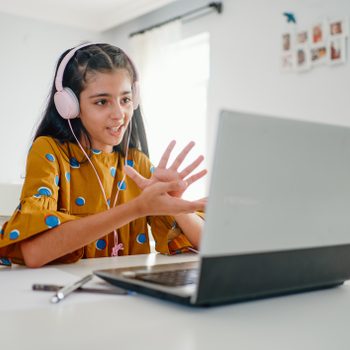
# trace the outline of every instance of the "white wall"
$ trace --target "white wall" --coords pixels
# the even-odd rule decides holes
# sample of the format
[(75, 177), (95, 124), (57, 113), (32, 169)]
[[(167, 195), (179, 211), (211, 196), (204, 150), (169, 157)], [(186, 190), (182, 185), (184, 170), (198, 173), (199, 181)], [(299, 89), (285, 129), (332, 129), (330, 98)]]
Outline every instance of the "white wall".
[(280, 69), (281, 35), (286, 28), (286, 20), (281, 14), (286, 11), (291, 11), (296, 14), (298, 27), (309, 27), (318, 20), (325, 17), (333, 18), (350, 15), (350, 2), (346, 0), (306, 0), (302, 1), (272, 0), (265, 1), (247, 0), (238, 0), (234, 1), (225, 1), (225, 10), (217, 26), (213, 27), (211, 32), (212, 44), (211, 80), (210, 89), (209, 116), (212, 120), (222, 107), (250, 111), (294, 118), (350, 125), (350, 101), (349, 94), (350, 62), (337, 66), (321, 66), (304, 73), (292, 74), (282, 73)]
[(98, 40), (98, 35), (91, 32), (84, 31), (40, 21), (32, 20), (0, 13), (0, 43), (1, 47), (0, 64), (0, 94), (1, 98), (0, 111), (0, 162), (1, 166), (0, 177), (0, 182), (22, 183), (21, 175), (24, 175), (26, 154), (29, 147), (35, 126), (40, 118), (51, 85), (56, 61), (61, 53), (66, 49), (86, 40)]
[[(318, 67), (305, 73), (283, 74), (280, 69), (281, 35), (286, 28), (286, 21), (282, 13), (286, 11), (295, 12), (299, 27), (308, 27), (321, 18), (330, 17), (350, 16), (350, 2), (346, 0), (306, 0), (302, 1), (286, 0), (225, 0), (223, 4), (224, 10), (221, 15), (213, 14), (185, 23), (183, 33), (185, 37), (209, 30), (211, 45), (211, 57), (208, 105), (208, 150), (210, 155), (212, 149), (218, 113), (223, 108), (255, 112), (279, 116), (350, 125), (350, 61), (343, 65)], [(141, 29), (150, 24), (158, 22), (177, 14), (183, 13), (193, 8), (207, 4), (209, 1), (182, 0), (161, 10), (108, 32), (108, 37), (127, 49), (127, 37), (130, 32)]]

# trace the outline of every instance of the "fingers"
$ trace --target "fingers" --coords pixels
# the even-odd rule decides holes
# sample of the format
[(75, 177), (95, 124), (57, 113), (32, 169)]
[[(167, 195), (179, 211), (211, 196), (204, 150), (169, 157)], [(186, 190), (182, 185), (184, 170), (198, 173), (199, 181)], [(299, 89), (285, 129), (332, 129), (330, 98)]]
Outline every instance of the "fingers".
[(208, 202), (204, 201), (199, 200), (197, 201), (190, 202), (192, 203), (192, 207), (195, 208), (192, 212), (194, 211), (198, 211), (205, 212), (206, 207), (207, 203)]
[(124, 170), (127, 176), (129, 176), (136, 184), (140, 189), (144, 189), (145, 188), (148, 181), (146, 178), (145, 178), (134, 169), (134, 168), (127, 165), (124, 168)]
[(183, 179), (191, 173), (192, 173), (193, 170), (198, 167), (200, 163), (204, 160), (204, 157), (201, 155), (192, 163), (183, 170), (180, 172), (180, 176), (182, 180)]
[[(170, 215), (183, 213), (191, 213), (197, 211), (204, 211), (206, 206), (206, 201), (202, 199), (195, 201), (190, 201), (175, 197), (169, 196), (167, 192), (176, 191), (182, 191), (186, 188), (186, 183), (182, 181), (177, 181), (179, 182), (158, 183), (158, 190), (160, 190), (162, 194), (166, 196), (167, 206), (169, 208), (167, 213), (163, 213)], [(163, 209), (166, 206), (164, 205)]]
[(200, 202), (198, 201), (205, 203), (207, 203), (208, 199), (208, 197), (205, 197), (201, 198), (195, 201)]
[(173, 192), (184, 191), (186, 187), (186, 183), (183, 181), (174, 181), (172, 182), (157, 182), (146, 188), (141, 194), (140, 201), (141, 212), (147, 215), (172, 215), (190, 213), (197, 211), (204, 211), (205, 207), (205, 201), (201, 200), (195, 201), (189, 201), (169, 195), (169, 192)]
[(163, 154), (158, 165), (158, 168), (165, 168), (169, 159), (171, 153), (175, 146), (176, 142), (175, 140), (172, 140), (169, 144), (167, 148)]
[(186, 179), (185, 179), (188, 186), (205, 176), (207, 174), (207, 170), (205, 169), (193, 175)]
[(207, 205), (207, 201), (208, 201), (207, 197), (203, 198), (202, 198), (195, 201), (195, 203), (196, 203), (201, 206), (203, 207), (202, 211), (205, 211), (205, 209)]
[(175, 170), (177, 170), (184, 160), (192, 148), (193, 148), (195, 144), (192, 140), (181, 152), (176, 158), (173, 163), (170, 167), (170, 169)]

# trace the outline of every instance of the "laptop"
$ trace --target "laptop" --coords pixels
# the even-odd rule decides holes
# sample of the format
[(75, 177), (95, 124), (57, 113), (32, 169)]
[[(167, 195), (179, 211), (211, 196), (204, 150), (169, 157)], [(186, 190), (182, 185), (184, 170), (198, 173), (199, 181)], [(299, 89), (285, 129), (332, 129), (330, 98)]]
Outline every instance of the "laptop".
[(161, 265), (99, 270), (93, 273), (116, 286), (152, 296), (194, 306), (204, 306), (224, 304), (331, 287), (340, 285), (350, 277), (350, 127), (332, 125), (224, 110), (220, 113), (205, 222), (198, 260), (193, 262)]

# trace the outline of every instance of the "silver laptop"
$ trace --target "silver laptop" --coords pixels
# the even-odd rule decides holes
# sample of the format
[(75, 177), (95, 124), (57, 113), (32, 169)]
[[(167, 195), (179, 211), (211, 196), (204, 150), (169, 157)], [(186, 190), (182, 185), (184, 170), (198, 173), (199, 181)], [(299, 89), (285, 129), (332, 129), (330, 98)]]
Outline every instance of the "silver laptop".
[(330, 287), (340, 285), (350, 277), (350, 128), (338, 126), (229, 111), (222, 111), (219, 120), (216, 146), (211, 177), (206, 219), (198, 262), (101, 270), (94, 272), (98, 276), (119, 287), (160, 298), (187, 304), (201, 306), (222, 304)]

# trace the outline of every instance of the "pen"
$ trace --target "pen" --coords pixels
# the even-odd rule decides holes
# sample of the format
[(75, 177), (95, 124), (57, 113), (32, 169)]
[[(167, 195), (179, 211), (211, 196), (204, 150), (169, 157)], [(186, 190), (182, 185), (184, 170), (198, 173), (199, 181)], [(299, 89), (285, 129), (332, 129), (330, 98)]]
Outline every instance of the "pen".
[[(85, 292), (89, 293), (106, 294), (127, 294), (127, 291), (118, 287), (110, 285), (108, 289), (102, 288), (90, 288), (80, 287), (73, 292)], [(42, 284), (36, 283), (32, 285), (32, 290), (39, 291), (57, 292), (58, 291), (63, 288), (63, 286), (52, 284)]]
[(53, 303), (57, 303), (63, 299), (89, 281), (94, 277), (92, 276), (94, 275), (90, 274), (79, 280), (58, 290), (55, 295), (51, 298), (51, 302)]

